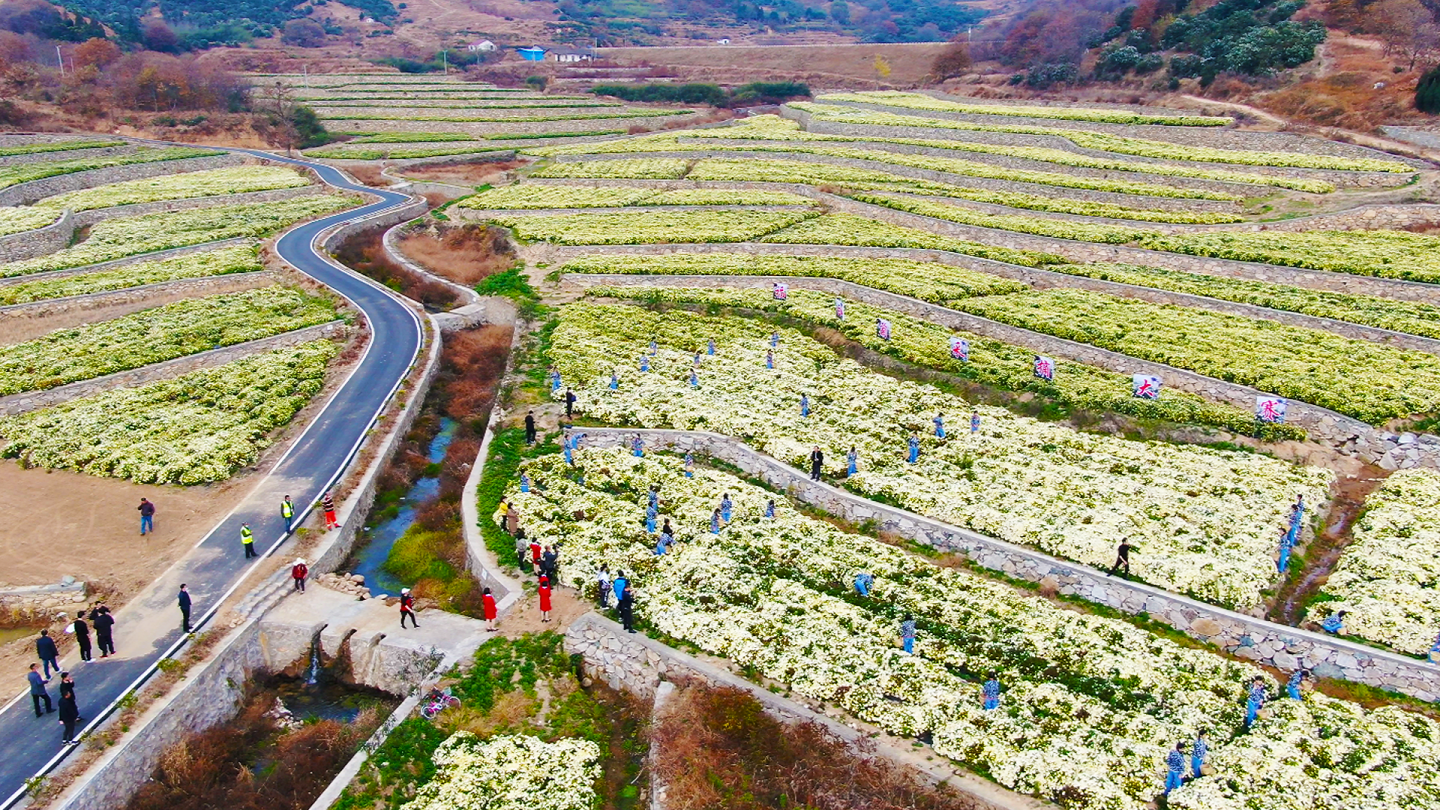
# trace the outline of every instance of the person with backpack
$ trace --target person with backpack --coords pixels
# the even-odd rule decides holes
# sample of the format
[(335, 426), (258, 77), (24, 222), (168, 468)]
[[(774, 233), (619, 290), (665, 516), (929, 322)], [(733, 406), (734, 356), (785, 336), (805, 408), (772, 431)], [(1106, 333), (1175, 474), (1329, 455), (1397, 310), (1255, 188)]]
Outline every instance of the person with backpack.
[(414, 628), (418, 629), (418, 624), (414, 607), (414, 599), (409, 588), (402, 588), (400, 600), (400, 605), (401, 625), (404, 630), (406, 623), (407, 616)]
[(309, 571), (306, 562), (303, 558), (297, 558), (291, 569), (291, 575), (294, 582), (294, 589), (303, 593), (305, 590), (305, 584)]
[(92, 647), (89, 624), (85, 621), (86, 611), (78, 611), (72, 624), (72, 630), (77, 642), (81, 661), (92, 661)]

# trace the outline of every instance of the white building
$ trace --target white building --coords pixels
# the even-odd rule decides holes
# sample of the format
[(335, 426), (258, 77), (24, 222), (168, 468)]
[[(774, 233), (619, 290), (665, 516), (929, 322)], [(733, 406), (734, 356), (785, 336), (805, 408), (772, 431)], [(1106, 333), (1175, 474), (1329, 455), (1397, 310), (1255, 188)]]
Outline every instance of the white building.
[(467, 50), (471, 52), (494, 52), (498, 47), (490, 40), (482, 40), (468, 44)]
[(573, 63), (593, 60), (594, 56), (590, 49), (580, 50), (567, 49), (555, 51), (555, 61), (563, 63)]

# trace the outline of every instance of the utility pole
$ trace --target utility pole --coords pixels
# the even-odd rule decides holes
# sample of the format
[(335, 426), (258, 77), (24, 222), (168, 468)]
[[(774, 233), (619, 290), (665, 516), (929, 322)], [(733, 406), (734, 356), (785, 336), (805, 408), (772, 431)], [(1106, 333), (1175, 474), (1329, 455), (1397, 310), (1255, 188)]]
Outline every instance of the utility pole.
[(448, 76), (448, 48), (442, 50), (442, 55), (443, 73)]
[(302, 70), (304, 77), (304, 86), (307, 91), (309, 90), (308, 81), (308, 63), (302, 63)]
[(64, 61), (60, 46), (58, 43), (56, 46), (57, 59), (61, 76), (63, 78), (65, 74)]

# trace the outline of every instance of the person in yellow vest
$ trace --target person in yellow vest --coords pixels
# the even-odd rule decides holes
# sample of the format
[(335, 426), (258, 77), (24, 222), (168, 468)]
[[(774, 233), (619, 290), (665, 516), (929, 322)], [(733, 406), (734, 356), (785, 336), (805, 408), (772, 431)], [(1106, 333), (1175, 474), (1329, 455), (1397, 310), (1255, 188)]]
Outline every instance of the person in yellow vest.
[(253, 532), (247, 523), (242, 523), (240, 531), (241, 538), (245, 553), (245, 558), (247, 559), (258, 556), (254, 549), (254, 539)]
[(294, 513), (294, 507), (290, 496), (286, 494), (280, 506), (280, 513), (285, 523), (287, 534), (291, 532)]

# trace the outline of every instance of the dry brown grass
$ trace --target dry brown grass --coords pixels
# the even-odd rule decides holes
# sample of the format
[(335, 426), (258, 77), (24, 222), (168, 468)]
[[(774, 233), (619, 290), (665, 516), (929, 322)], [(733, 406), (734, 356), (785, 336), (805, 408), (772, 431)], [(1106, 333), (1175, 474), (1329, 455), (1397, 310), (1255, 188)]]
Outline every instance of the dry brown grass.
[(399, 240), (398, 247), (408, 257), (430, 271), (462, 285), (472, 286), (491, 275), (509, 268), (516, 261), (513, 248), (503, 230), (478, 224), (459, 226), (438, 224), (429, 229), (408, 232)]
[(801, 807), (820, 810), (978, 810), (989, 806), (947, 787), (924, 785), (916, 774), (876, 754), (869, 740), (850, 745), (816, 722), (786, 724), (769, 715), (749, 693), (736, 689), (693, 685), (677, 691), (651, 729), (656, 744), (655, 777), (667, 785), (667, 805), (673, 810), (756, 810), (779, 807)]
[(381, 174), (384, 164), (348, 164), (344, 166), (345, 170), (363, 184), (371, 187), (382, 188), (388, 187), (392, 181)]
[[(703, 73), (710, 76), (710, 81), (750, 80), (776, 78), (872, 84), (881, 81), (896, 85), (911, 85), (921, 82), (929, 73), (935, 58), (945, 47), (945, 43), (866, 43), (850, 44), (777, 46), (653, 47), (605, 48), (606, 60), (619, 66), (650, 66), (672, 68), (692, 79)], [(889, 77), (879, 77), (874, 66), (875, 56), (883, 56), (889, 62), (891, 70)]]
[(479, 185), (490, 183), (508, 182), (514, 169), (525, 164), (525, 161), (475, 161), (469, 162), (459, 161), (451, 163), (419, 165), (396, 171), (407, 178), (465, 185)]
[(386, 227), (377, 227), (364, 230), (348, 238), (335, 252), (336, 259), (347, 266), (433, 309), (443, 310), (454, 306), (460, 301), (457, 292), (444, 284), (412, 271), (387, 257), (382, 242)]

